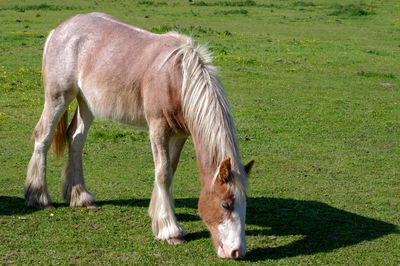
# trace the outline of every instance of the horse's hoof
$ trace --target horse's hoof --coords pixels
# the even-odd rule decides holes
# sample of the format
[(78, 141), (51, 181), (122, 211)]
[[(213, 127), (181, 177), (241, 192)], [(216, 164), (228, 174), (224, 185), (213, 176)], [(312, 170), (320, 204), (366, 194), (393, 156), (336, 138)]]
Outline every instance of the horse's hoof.
[(181, 236), (179, 237), (170, 238), (166, 240), (168, 244), (174, 245), (178, 245), (183, 243), (187, 241)]
[(32, 203), (27, 201), (26, 201), (25, 205), (26, 207), (40, 210), (51, 209), (55, 207), (50, 203), (45, 204), (41, 204), (37, 202)]
[(88, 209), (93, 209), (97, 208), (97, 205), (94, 203), (90, 203), (92, 204), (86, 205), (87, 210)]

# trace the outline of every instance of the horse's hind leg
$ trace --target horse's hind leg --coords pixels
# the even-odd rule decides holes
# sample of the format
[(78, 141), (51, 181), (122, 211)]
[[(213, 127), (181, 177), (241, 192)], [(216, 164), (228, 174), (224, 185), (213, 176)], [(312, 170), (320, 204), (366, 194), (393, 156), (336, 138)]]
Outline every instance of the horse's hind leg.
[(82, 160), (82, 152), (89, 128), (94, 118), (85, 101), (79, 94), (78, 97), (78, 106), (71, 124), (68, 129), (68, 138), (69, 148), (68, 159), (63, 172), (63, 177), (64, 181), (63, 186), (63, 195), (65, 200), (72, 206), (95, 207), (94, 202), (94, 198), (92, 194), (88, 192), (85, 186), (83, 175)]
[[(149, 209), (149, 214), (152, 219), (152, 229), (156, 239), (164, 240), (171, 244), (178, 244), (184, 241), (183, 237), (186, 233), (182, 227), (178, 223), (175, 214), (173, 200), (171, 192), (173, 172), (176, 166), (180, 151), (182, 148), (184, 141), (180, 141), (179, 149), (177, 149), (170, 154), (169, 149), (170, 142), (175, 140), (168, 135), (168, 129), (164, 120), (160, 119), (155, 121), (150, 121), (149, 125), (150, 133), (150, 137), (155, 167), (155, 182)], [(171, 159), (175, 161), (173, 165)]]
[[(34, 151), (29, 163), (24, 189), (25, 199), (25, 203), (27, 207), (44, 208), (51, 207), (51, 199), (47, 191), (46, 172), (46, 165), (47, 153), (53, 140), (53, 136), (60, 118), (63, 116), (67, 107), (74, 97), (70, 95), (63, 95), (62, 93), (51, 95), (51, 93), (46, 93), (46, 100), (41, 117), (34, 130), (32, 138), (34, 145)], [(64, 116), (63, 119), (67, 119)]]

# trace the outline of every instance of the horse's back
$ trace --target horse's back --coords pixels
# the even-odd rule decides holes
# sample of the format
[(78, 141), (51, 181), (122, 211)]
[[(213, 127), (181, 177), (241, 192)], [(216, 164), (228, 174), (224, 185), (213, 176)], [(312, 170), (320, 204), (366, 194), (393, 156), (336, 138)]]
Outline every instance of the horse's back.
[[(58, 87), (50, 86), (51, 89), (68, 90), (74, 93), (81, 93), (94, 115), (112, 119), (120, 122), (132, 124), (145, 124), (143, 101), (145, 78), (151, 76), (156, 66), (161, 64), (171, 51), (180, 45), (179, 41), (166, 35), (158, 35), (123, 23), (108, 15), (99, 12), (74, 16), (55, 29), (53, 34), (49, 38), (47, 48), (44, 54), (44, 65), (43, 70), (45, 78), (45, 84), (53, 82)], [(161, 93), (154, 92), (150, 94), (158, 94), (162, 97)]]

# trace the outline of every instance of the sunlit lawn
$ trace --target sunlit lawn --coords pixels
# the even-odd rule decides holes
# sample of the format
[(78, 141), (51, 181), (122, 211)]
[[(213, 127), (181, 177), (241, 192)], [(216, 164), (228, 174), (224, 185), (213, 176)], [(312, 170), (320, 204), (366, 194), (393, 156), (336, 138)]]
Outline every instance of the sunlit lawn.
[[(199, 43), (208, 43), (233, 109), (243, 161), (256, 160), (249, 182), (247, 220), (247, 256), (238, 263), (283, 264), (400, 264), (400, 236), (397, 229), (400, 224), (400, 4), (396, 1), (337, 1), (332, 0), (308, 1), (111, 1), (0, 1), (0, 264), (139, 264), (143, 263), (194, 264), (234, 264), (217, 258), (206, 227), (197, 215), (197, 202), (200, 186), (192, 140), (186, 143), (174, 183), (174, 192), (178, 220), (188, 233), (187, 244), (172, 246), (153, 239), (147, 208), (152, 189), (154, 169), (147, 131), (97, 119), (91, 128), (84, 152), (84, 168), (87, 187), (95, 196), (99, 207), (94, 210), (68, 207), (61, 198), (61, 171), (64, 161), (48, 160), (48, 185), (56, 208), (49, 210), (32, 210), (24, 207), (23, 188), (27, 164), (32, 152), (29, 141), (33, 129), (40, 116), (44, 101), (41, 79), (41, 56), (44, 43), (49, 31), (74, 14), (98, 11), (109, 13), (123, 21), (157, 33), (173, 30), (189, 34)], [(75, 103), (69, 107), (72, 115)]]

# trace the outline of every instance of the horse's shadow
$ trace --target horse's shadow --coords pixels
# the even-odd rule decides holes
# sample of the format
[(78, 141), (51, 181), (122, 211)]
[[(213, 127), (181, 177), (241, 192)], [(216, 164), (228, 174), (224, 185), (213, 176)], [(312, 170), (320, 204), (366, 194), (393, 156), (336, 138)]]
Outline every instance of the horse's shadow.
[[(244, 260), (255, 261), (261, 261), (267, 259), (278, 259), (303, 255), (310, 255), (322, 252), (329, 252), (335, 249), (353, 245), (361, 242), (375, 239), (399, 231), (396, 225), (365, 217), (332, 207), (327, 204), (315, 201), (306, 201), (289, 199), (257, 197), (248, 199), (246, 225), (256, 225), (259, 229), (252, 229), (246, 230), (246, 236), (269, 236), (273, 239), (267, 238), (266, 242), (272, 241), (276, 238), (294, 235), (302, 237), (298, 240), (282, 246), (272, 247), (261, 247), (248, 250)], [(133, 199), (130, 200), (103, 201), (98, 205), (110, 204), (146, 207), (150, 204), (148, 199)], [(185, 199), (175, 199), (175, 206), (197, 209), (198, 198), (187, 198)], [(190, 232), (187, 237), (189, 241), (210, 236), (207, 231)], [(199, 216), (188, 214), (182, 214), (178, 211), (177, 215), (178, 221), (188, 221), (199, 220)]]
[(265, 228), (258, 230), (247, 230), (246, 235), (250, 236), (259, 235), (270, 236), (272, 240), (283, 236), (300, 235), (300, 239), (285, 245), (280, 246), (268, 247), (268, 243), (265, 243), (267, 247), (257, 248), (249, 250), (244, 259), (254, 261), (269, 259), (277, 259), (302, 255), (310, 255), (322, 252), (329, 252), (335, 249), (353, 245), (365, 241), (372, 240), (393, 233), (398, 233), (398, 228), (396, 225), (365, 217), (349, 212), (332, 207), (327, 204), (315, 201), (307, 201), (288, 199), (258, 197), (260, 198), (250, 198), (248, 203), (246, 223), (250, 225), (255, 225)]
[[(324, 203), (313, 201), (306, 201), (290, 199), (258, 197), (248, 199), (246, 224), (253, 225), (261, 229), (246, 229), (246, 236), (267, 236), (263, 247), (248, 250), (244, 260), (257, 261), (268, 259), (277, 259), (302, 255), (310, 255), (322, 252), (329, 252), (335, 249), (353, 245), (365, 241), (369, 241), (390, 234), (399, 232), (396, 225), (365, 217), (332, 207)], [(24, 200), (20, 198), (0, 196), (0, 215), (18, 215), (34, 212), (35, 210), (24, 207)], [(149, 199), (130, 199), (128, 200), (111, 200), (96, 202), (100, 206), (107, 205), (148, 207)], [(198, 199), (194, 198), (175, 199), (175, 207), (197, 208)], [(285, 245), (277, 246), (273, 244), (275, 238), (294, 235), (301, 236), (300, 239)], [(181, 221), (192, 221), (201, 219), (197, 215), (179, 213), (178, 209), (177, 218)], [(193, 240), (210, 236), (207, 231), (189, 233), (187, 240)], [(55, 204), (55, 207), (64, 205), (66, 204)]]

